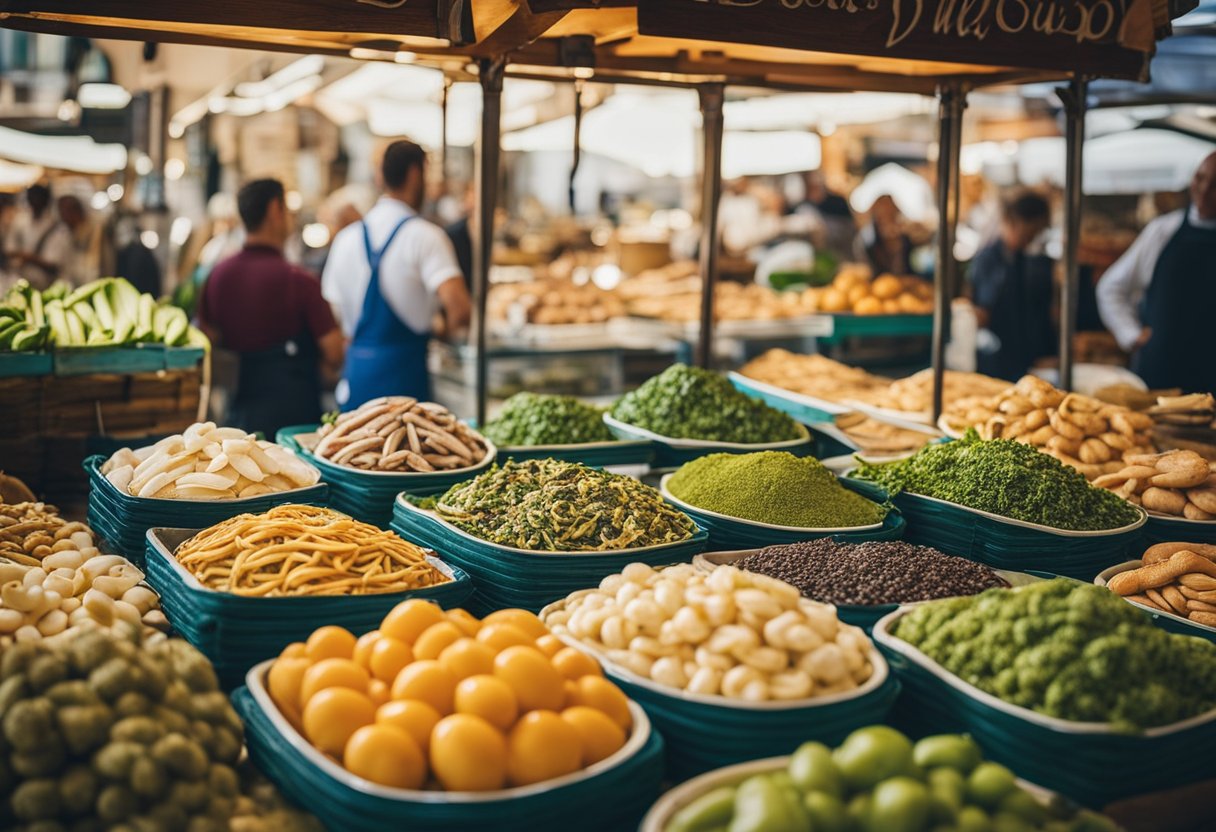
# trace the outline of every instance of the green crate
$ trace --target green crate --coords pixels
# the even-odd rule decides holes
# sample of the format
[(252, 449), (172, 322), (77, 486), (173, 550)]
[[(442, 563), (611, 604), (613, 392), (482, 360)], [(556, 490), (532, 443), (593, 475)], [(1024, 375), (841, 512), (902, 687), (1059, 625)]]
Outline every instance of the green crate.
[(0, 352), (0, 378), (38, 376), (49, 375), (53, 372), (54, 362), (50, 352)]

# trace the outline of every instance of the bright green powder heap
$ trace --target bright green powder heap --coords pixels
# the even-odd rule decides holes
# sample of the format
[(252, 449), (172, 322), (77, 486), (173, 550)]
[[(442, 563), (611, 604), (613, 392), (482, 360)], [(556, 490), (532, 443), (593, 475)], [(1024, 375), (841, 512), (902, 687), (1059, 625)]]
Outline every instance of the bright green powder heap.
[(1102, 530), (1118, 528), (1135, 522), (1141, 515), (1135, 507), (1112, 492), (1092, 487), (1081, 473), (1029, 445), (1011, 440), (981, 440), (973, 428), (960, 441), (927, 445), (911, 458), (893, 463), (860, 466), (854, 476), (881, 484), (892, 496), (901, 491), (927, 496), (1018, 520), (1066, 530)]
[(766, 451), (748, 454), (711, 454), (686, 463), (668, 481), (667, 488), (673, 496), (689, 505), (733, 517), (775, 525), (814, 529), (859, 526), (882, 522), (887, 510), (839, 484), (834, 474), (813, 458), (801, 458), (787, 452)]
[(791, 417), (735, 389), (728, 379), (712, 371), (676, 363), (618, 400), (610, 413), (615, 419), (666, 437), (746, 444), (763, 444), (797, 439), (802, 434)]

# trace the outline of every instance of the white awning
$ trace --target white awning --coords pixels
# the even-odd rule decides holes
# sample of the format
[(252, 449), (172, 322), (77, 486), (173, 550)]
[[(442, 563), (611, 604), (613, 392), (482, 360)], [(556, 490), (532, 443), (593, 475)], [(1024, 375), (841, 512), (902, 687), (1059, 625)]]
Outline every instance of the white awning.
[(127, 149), (122, 144), (100, 144), (86, 136), (47, 136), (28, 133), (0, 126), (0, 158), (19, 163), (88, 174), (109, 174), (125, 169), (127, 162)]

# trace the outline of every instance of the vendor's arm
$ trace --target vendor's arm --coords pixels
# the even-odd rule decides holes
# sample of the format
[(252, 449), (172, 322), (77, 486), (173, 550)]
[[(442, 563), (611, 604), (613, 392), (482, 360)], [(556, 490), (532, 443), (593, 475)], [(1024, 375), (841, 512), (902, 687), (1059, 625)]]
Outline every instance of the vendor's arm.
[(1131, 352), (1147, 342), (1148, 334), (1140, 319), (1139, 308), (1151, 281), (1155, 265), (1166, 245), (1181, 225), (1182, 213), (1176, 212), (1156, 219), (1148, 225), (1123, 255), (1105, 273), (1097, 283), (1096, 293), (1100, 318), (1124, 351)]
[(420, 268), (424, 285), (437, 299), (444, 315), (447, 336), (451, 339), (463, 331), (469, 324), (471, 312), (470, 296), (451, 241), (438, 226), (425, 226), (430, 232), (420, 240)]

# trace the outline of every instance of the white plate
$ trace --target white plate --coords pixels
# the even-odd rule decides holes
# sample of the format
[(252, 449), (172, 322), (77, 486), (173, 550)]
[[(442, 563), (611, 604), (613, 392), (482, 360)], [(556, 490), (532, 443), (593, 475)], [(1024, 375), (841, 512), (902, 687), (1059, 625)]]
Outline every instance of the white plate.
[[(1127, 735), (1126, 730), (1109, 723), (1077, 722), (1046, 716), (1030, 709), (1008, 703), (966, 682), (946, 670), (914, 646), (892, 635), (889, 631), (891, 624), (913, 608), (904, 606), (877, 621), (872, 631), (874, 639), (885, 647), (906, 657), (950, 686), (985, 705), (1014, 717), (1060, 733), (1080, 735)], [(1216, 721), (1216, 708), (1189, 719), (1167, 725), (1146, 729), (1135, 736), (1156, 738), (1170, 735)]]
[[(531, 550), (503, 545), (482, 539), (461, 529), (439, 516), (436, 512), (420, 508), (405, 500), (403, 494), (399, 494), (396, 499), (396, 503), (417, 514), (428, 517), (439, 523), (447, 530), (475, 543), (518, 554), (542, 557), (563, 556), (572, 556), (581, 557), (607, 555), (627, 555), (643, 554), (684, 545), (690, 542), (693, 537), (678, 541), (650, 546), (610, 550)], [(693, 520), (697, 530), (693, 536), (703, 530)]]
[(537, 796), (588, 779), (620, 765), (640, 751), (649, 739), (651, 728), (646, 714), (636, 703), (628, 701), (634, 728), (624, 746), (608, 757), (577, 772), (526, 786), (486, 792), (473, 792), (414, 790), (385, 787), (356, 776), (317, 750), (282, 716), (266, 689), (264, 680), (275, 660), (271, 659), (256, 665), (247, 673), (246, 684), (254, 699), (295, 753), (347, 788), (378, 799), (427, 804), (457, 803), (474, 804)]
[[(1144, 605), (1124, 596), (1119, 596), (1129, 603), (1155, 616), (1162, 616), (1198, 630), (1210, 633), (1216, 633), (1216, 627), (1209, 626), (1195, 622), (1171, 612), (1164, 611), (1157, 608)], [(1138, 559), (1125, 562), (1102, 571), (1094, 578), (1094, 583), (1099, 586), (1106, 587), (1111, 579), (1118, 574), (1143, 567), (1143, 561)]]
[(642, 428), (633, 426), (615, 419), (610, 414), (605, 414), (603, 420), (615, 434), (624, 438), (633, 439), (641, 437), (667, 445), (674, 448), (697, 449), (726, 449), (750, 451), (777, 450), (799, 446), (810, 440), (810, 433), (806, 426), (795, 421), (795, 426), (800, 434), (798, 438), (769, 443), (739, 443), (667, 437)]
[[(665, 499), (685, 511), (694, 511), (708, 515), (715, 518), (761, 528), (799, 533), (839, 533), (876, 530), (883, 527), (885, 520), (872, 524), (844, 527), (826, 527), (822, 528), (794, 527), (772, 524), (740, 518), (701, 508), (674, 497), (668, 488), (668, 483), (673, 474), (665, 474), (660, 482), (660, 492)], [(863, 495), (856, 495), (865, 499)]]
[[(823, 696), (793, 700), (773, 700), (754, 702), (717, 695), (697, 694), (659, 684), (648, 678), (637, 675), (615, 663), (596, 647), (578, 639), (566, 632), (555, 632), (565, 643), (590, 655), (613, 674), (629, 683), (667, 697), (694, 704), (749, 711), (776, 712), (831, 705), (865, 696), (883, 685), (890, 674), (887, 663), (872, 641), (867, 637), (868, 657), (872, 670), (871, 676), (856, 688)], [(573, 593), (566, 598), (548, 605), (541, 610), (540, 616), (543, 621), (551, 614), (564, 608), (566, 602), (598, 590), (592, 588)], [(837, 609), (832, 605), (799, 598), (799, 604), (806, 607)], [(841, 626), (852, 627), (861, 633), (861, 629), (840, 621)]]

